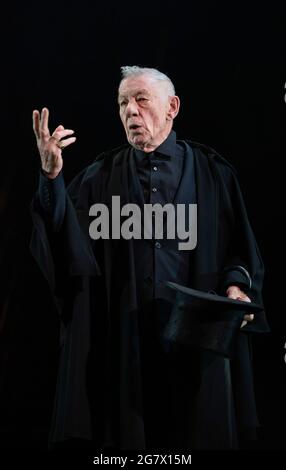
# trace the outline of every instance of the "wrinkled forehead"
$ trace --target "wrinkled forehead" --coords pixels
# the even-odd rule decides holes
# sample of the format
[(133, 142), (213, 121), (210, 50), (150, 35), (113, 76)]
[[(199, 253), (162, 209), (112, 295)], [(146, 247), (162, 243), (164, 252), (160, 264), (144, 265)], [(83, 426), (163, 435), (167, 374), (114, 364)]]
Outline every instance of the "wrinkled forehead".
[(134, 96), (141, 92), (145, 94), (153, 95), (158, 93), (160, 89), (160, 84), (150, 77), (146, 76), (140, 76), (136, 77), (128, 77), (122, 80), (121, 84), (120, 84), (118, 92), (118, 96)]

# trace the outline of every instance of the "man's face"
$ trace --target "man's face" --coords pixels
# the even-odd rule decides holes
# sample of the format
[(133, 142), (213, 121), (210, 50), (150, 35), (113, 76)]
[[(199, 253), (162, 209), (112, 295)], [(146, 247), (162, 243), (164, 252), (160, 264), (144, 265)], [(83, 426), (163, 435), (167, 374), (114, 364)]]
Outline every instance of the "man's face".
[(129, 143), (135, 147), (146, 151), (151, 150), (162, 142), (166, 138), (170, 131), (172, 125), (172, 121), (168, 113), (170, 109), (170, 100), (166, 91), (166, 86), (165, 82), (158, 82), (147, 76), (142, 75), (137, 77), (129, 77), (123, 80), (120, 85), (118, 99), (119, 103), (120, 115)]

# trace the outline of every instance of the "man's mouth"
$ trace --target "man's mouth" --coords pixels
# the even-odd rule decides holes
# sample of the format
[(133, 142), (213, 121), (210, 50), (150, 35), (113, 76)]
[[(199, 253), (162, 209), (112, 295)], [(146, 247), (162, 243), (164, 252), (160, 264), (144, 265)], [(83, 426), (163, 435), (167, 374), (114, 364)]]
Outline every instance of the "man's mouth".
[(135, 130), (141, 127), (140, 125), (136, 124), (132, 124), (129, 126), (129, 130)]

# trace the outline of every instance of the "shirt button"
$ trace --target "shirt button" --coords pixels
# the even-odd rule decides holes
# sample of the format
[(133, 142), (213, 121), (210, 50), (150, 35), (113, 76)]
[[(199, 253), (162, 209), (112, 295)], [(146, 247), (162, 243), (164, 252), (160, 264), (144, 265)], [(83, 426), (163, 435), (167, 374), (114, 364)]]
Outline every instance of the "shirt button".
[(155, 246), (156, 248), (160, 249), (162, 245), (161, 244), (160, 242), (156, 241)]
[(157, 171), (158, 169), (157, 165), (156, 167), (155, 165), (153, 168), (154, 171)]
[(157, 188), (155, 187), (153, 187), (152, 190), (152, 192), (157, 192)]

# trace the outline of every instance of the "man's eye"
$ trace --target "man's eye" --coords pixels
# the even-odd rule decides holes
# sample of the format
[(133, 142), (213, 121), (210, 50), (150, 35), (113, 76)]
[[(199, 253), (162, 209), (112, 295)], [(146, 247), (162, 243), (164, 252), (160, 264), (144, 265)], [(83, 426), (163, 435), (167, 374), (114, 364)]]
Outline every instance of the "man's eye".
[(120, 106), (125, 106), (126, 105), (126, 101), (122, 101), (121, 103), (120, 101)]
[(137, 98), (137, 101), (147, 101), (147, 99), (143, 97), (139, 97), (141, 98)]

